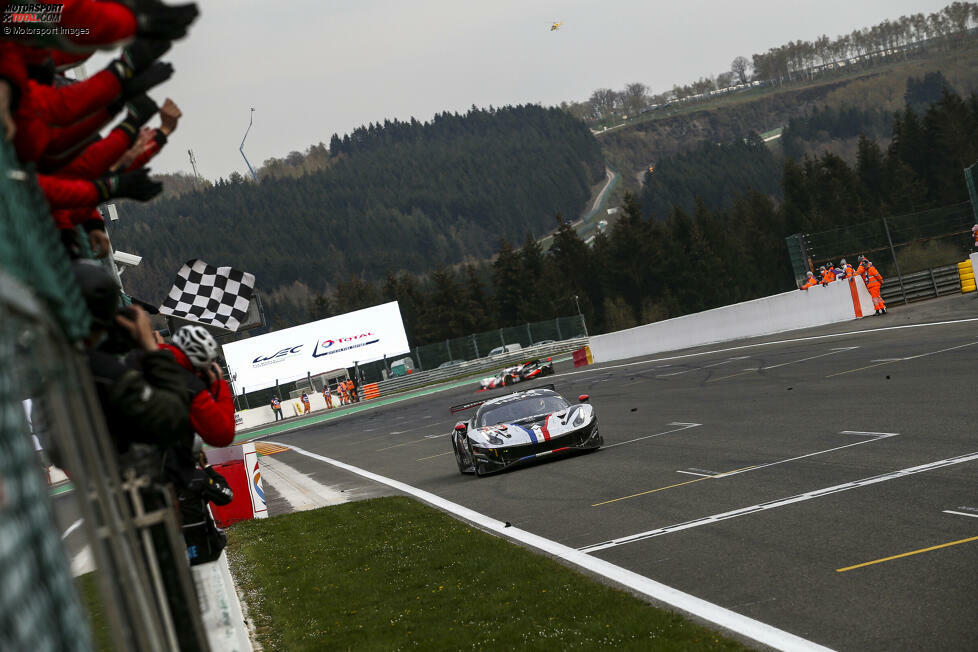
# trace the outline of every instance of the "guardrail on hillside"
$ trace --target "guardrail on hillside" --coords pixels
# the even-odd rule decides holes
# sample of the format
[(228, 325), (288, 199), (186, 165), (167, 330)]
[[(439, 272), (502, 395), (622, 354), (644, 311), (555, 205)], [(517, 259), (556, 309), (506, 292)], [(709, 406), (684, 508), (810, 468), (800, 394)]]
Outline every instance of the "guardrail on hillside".
[(950, 294), (960, 293), (960, 280), (956, 265), (944, 266), (902, 276), (902, 287), (895, 277), (891, 277), (884, 285), (881, 294), (885, 301), (892, 301), (906, 298), (907, 302), (939, 297)]
[(514, 352), (492, 356), (424, 372), (418, 372), (377, 383), (377, 388), (381, 396), (385, 396), (417, 388), (423, 386), (469, 377), (479, 377), (488, 376), (493, 371), (518, 364), (536, 358), (544, 358), (572, 351), (587, 345), (588, 338), (582, 337), (546, 344), (527, 347)]

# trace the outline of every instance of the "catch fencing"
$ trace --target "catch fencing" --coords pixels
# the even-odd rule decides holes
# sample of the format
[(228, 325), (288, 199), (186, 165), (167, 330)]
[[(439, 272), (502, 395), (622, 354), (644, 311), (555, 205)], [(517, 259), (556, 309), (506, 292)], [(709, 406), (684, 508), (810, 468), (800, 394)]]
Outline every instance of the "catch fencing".
[(902, 300), (906, 298), (907, 302), (939, 297), (950, 294), (961, 294), (960, 276), (956, 264), (905, 275), (901, 278), (892, 279), (890, 283), (885, 282), (881, 291), (881, 295), (885, 301)]
[(871, 259), (883, 276), (891, 281), (891, 287), (910, 274), (951, 265), (965, 259), (973, 249), (974, 239), (970, 236), (974, 220), (971, 202), (964, 203), (903, 215), (850, 224), (840, 228), (807, 234), (795, 234), (785, 239), (795, 278), (799, 285), (803, 282), (808, 271), (816, 271), (819, 266), (828, 262), (838, 263), (843, 258), (855, 267), (858, 256), (865, 255)]

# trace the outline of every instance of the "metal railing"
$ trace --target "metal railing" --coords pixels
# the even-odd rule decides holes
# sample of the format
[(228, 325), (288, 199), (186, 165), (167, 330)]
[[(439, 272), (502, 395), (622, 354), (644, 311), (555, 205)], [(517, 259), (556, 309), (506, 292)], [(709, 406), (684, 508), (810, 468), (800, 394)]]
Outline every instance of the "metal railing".
[(418, 372), (377, 383), (381, 397), (414, 389), (419, 387), (457, 380), (469, 377), (485, 377), (498, 370), (537, 358), (546, 358), (579, 349), (587, 344), (589, 338), (581, 337), (563, 341), (527, 347), (514, 352), (491, 356), (425, 372)]
[(960, 293), (960, 279), (956, 265), (949, 265), (902, 276), (902, 291), (900, 283), (896, 277), (889, 278), (882, 288), (881, 295), (885, 301), (903, 300), (910, 301), (917, 301), (952, 294)]

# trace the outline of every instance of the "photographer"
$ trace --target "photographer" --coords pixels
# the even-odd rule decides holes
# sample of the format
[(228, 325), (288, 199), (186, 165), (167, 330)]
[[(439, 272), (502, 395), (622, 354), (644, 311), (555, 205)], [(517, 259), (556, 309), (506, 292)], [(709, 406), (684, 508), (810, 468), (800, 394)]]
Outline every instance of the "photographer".
[(219, 505), (229, 504), (233, 498), (233, 492), (223, 477), (208, 464), (202, 448), (203, 441), (196, 435), (188, 460), (185, 448), (176, 449), (167, 456), (166, 470), (174, 485), (179, 505), (183, 536), (187, 547), (187, 555), (191, 566), (216, 561), (226, 544), (226, 535), (216, 525), (208, 509), (209, 502)]
[[(78, 260), (73, 263), (74, 274), (91, 314), (92, 326), (85, 343), (89, 365), (109, 432), (118, 452), (123, 453), (135, 442), (167, 446), (177, 441), (190, 427), (188, 415), (189, 403), (181, 370), (172, 357), (157, 348), (147, 314), (136, 306), (119, 310), (119, 289), (112, 275), (100, 264), (91, 260)], [(118, 356), (133, 350), (142, 350), (137, 367), (127, 367)]]
[(174, 333), (171, 344), (161, 344), (160, 348), (170, 353), (184, 371), (185, 390), (190, 398), (190, 423), (193, 430), (200, 435), (204, 442), (213, 447), (225, 447), (233, 442), (235, 430), (233, 397), (228, 383), (224, 380), (220, 366), (216, 362), (218, 355), (218, 346), (212, 335), (203, 326), (187, 325), (180, 328)]

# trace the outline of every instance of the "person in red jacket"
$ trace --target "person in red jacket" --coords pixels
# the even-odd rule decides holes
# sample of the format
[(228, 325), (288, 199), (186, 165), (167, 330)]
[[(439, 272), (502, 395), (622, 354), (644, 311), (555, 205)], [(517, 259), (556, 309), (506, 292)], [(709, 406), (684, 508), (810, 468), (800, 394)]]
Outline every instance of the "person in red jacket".
[(171, 352), (177, 361), (187, 372), (188, 389), (191, 394), (190, 421), (192, 427), (208, 445), (215, 447), (229, 446), (233, 441), (235, 430), (233, 397), (229, 385), (223, 378), (222, 370), (216, 361), (218, 356), (218, 345), (211, 334), (202, 326), (188, 325), (177, 329), (172, 338), (172, 344), (164, 344), (160, 347)]

